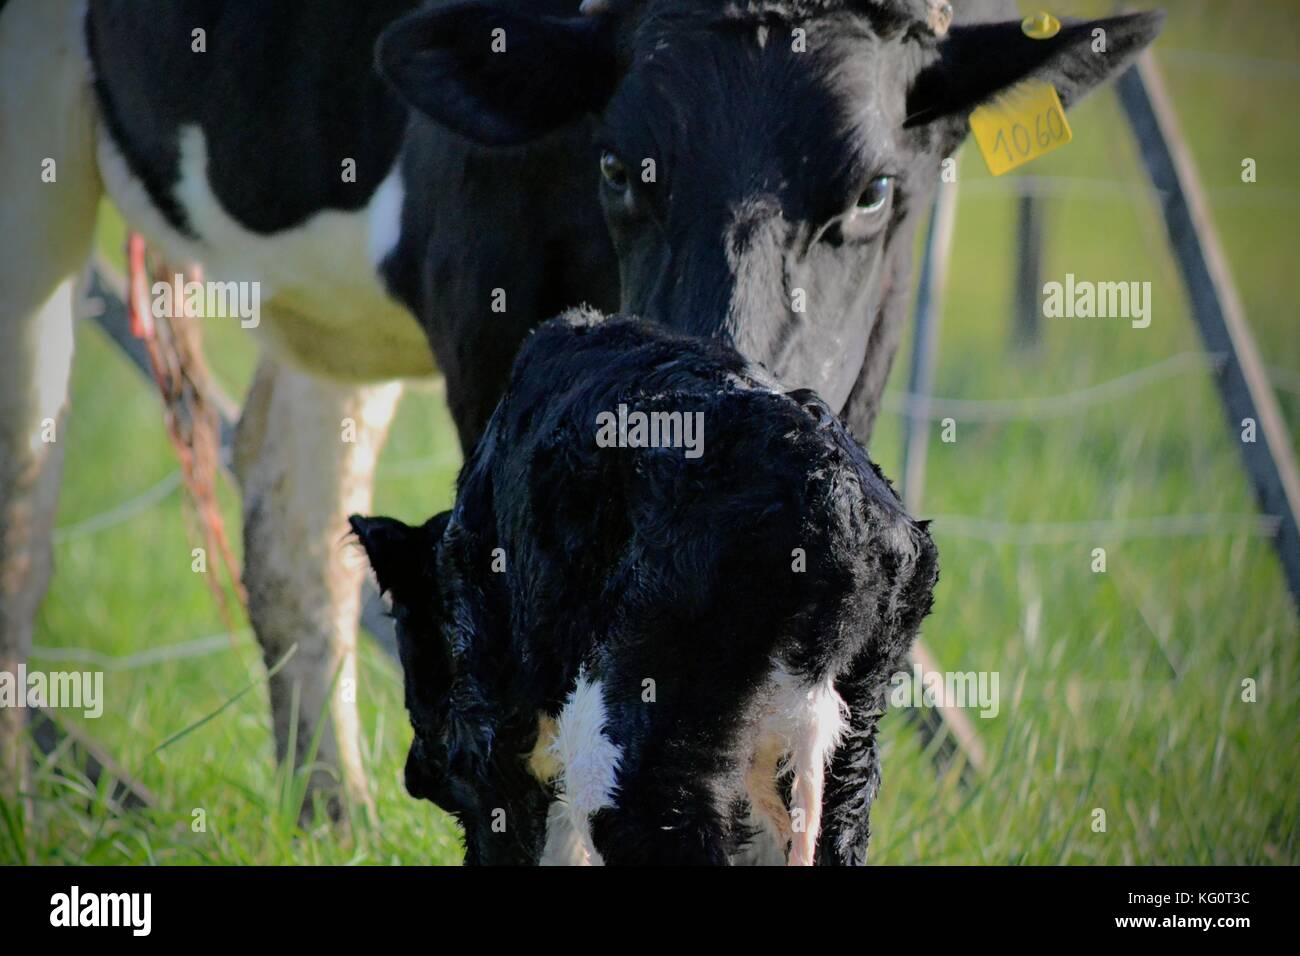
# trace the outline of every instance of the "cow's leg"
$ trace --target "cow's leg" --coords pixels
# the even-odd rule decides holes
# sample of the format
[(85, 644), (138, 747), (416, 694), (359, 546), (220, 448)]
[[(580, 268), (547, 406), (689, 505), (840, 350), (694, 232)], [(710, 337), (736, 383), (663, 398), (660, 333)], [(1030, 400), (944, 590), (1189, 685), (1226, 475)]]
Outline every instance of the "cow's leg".
[[(0, 13), (0, 231), (0, 671), (13, 672), (25, 662), (31, 646), (34, 618), (52, 571), (51, 536), (66, 437), (62, 429), (72, 355), (75, 279), (85, 262), (91, 243), (100, 188), (93, 152), (93, 115), (80, 41), (78, 10), (85, 5), (71, 0), (10, 0)], [(0, 795), (20, 787), (27, 771), (22, 741), (26, 710), (0, 707)]]
[(319, 732), (311, 790), (326, 794), (332, 817), (342, 812), (336, 785), (341, 782), (354, 807), (371, 807), (361, 760), (356, 697), (356, 639), (364, 561), (347, 543), (347, 515), (371, 511), (371, 489), (376, 461), (401, 395), (401, 383), (359, 387), (328, 382), (266, 357), (259, 367), (239, 424), (235, 462), (243, 493), (245, 562), (243, 574), (250, 615), (268, 667), (281, 666), (269, 681), (277, 757), (302, 767)]

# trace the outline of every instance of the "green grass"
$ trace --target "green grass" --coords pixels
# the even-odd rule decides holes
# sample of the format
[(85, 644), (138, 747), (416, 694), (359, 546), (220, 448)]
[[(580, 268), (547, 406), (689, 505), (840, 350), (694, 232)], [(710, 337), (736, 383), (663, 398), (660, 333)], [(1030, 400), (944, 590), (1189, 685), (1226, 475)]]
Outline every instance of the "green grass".
[[(1299, 721), (1297, 620), (1268, 540), (1242, 531), (1143, 540), (1098, 532), (1058, 543), (1001, 543), (963, 536), (940, 520), (934, 525), (944, 571), (924, 637), (945, 669), (999, 672), (1003, 700), (997, 718), (974, 721), (990, 756), (989, 776), (963, 788), (952, 771), (939, 780), (913, 726), (895, 713), (884, 722), (885, 783), (873, 817), (873, 857), (879, 863), (1296, 863)], [(380, 823), (348, 834), (298, 827), (295, 783), (273, 767), (262, 661), (247, 629), (212, 654), (107, 670), (105, 716), (83, 726), (160, 798), (157, 812), (114, 816), (63, 757), (39, 770), (33, 819), (0, 818), (0, 859), (63, 863), (451, 863), (459, 860), (459, 834), (445, 816), (405, 795), (400, 774), (409, 737), (397, 670), (368, 641), (363, 645), (359, 695)], [(1103, 381), (1200, 347), (1158, 217), (1114, 97), (1101, 94), (1073, 113), (1074, 143), (1025, 169), (1035, 175), (1113, 180), (1137, 187), (1115, 199), (1078, 188), (1050, 202), (1047, 277), (1150, 280), (1155, 320), (1143, 331), (1114, 320), (1044, 320), (1043, 346), (1028, 356), (1009, 347), (1014, 208), (1012, 177), (991, 181), (973, 148), (962, 157), (958, 233), (941, 333), (936, 391), (952, 397), (999, 398), (1058, 394)], [(1236, 447), (1207, 374), (1174, 377), (1084, 412), (1038, 421), (959, 425), (955, 444), (932, 439), (923, 513), (1031, 524), (1256, 511)], [(1293, 437), (1300, 436), (1300, 343), (1294, 320), (1297, 205), (1290, 170), (1300, 142), (1289, 108), (1299, 70), (1300, 13), (1284, 0), (1241, 4), (1174, 2), (1160, 56), (1264, 359), (1276, 371)], [(176, 493), (125, 524), (58, 543), (56, 579), (39, 617), (34, 667), (57, 670), (77, 647), (122, 659), (223, 632), (210, 594), (190, 568), (190, 542)], [(99, 513), (151, 487), (175, 468), (151, 390), (88, 322), (79, 329), (60, 527)], [(409, 394), (381, 463), (376, 509), (416, 520), (447, 505), (458, 460), (452, 428), (438, 394)], [(243, 332), (214, 325), (207, 344), (217, 376), (237, 395), (246, 387), (255, 355)], [(888, 474), (900, 473), (900, 419), (886, 411), (871, 450)], [(117, 247), (121, 229), (110, 213), (101, 225), (106, 247)], [(1258, 160), (1259, 183), (1240, 183), (1240, 161)], [(222, 711), (158, 753), (159, 744), (228, 704)], [(1089, 570), (1095, 547), (1107, 549), (1107, 573)], [(1240, 700), (1244, 678), (1257, 682), (1257, 703)], [(227, 526), (238, 529), (236, 501), (225, 492)], [(1059, 5), (1099, 15), (1109, 3)], [(195, 809), (206, 811), (206, 832), (191, 829)], [(1091, 829), (1097, 808), (1106, 811), (1106, 832)], [(889, 390), (904, 388), (901, 362)]]

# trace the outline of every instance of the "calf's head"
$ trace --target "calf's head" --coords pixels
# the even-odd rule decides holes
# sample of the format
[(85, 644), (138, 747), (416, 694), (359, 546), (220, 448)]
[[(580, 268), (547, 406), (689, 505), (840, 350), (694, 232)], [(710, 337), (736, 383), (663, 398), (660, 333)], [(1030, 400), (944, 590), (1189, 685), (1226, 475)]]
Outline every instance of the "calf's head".
[[(957, 18), (944, 0), (587, 0), (585, 16), (576, 10), (577, 0), (545, 0), (524, 13), (511, 4), (471, 2), (422, 11), (391, 26), (377, 48), (379, 68), (415, 108), (478, 143), (498, 148), (521, 144), (594, 116), (593, 175), (621, 266), (622, 309), (689, 333), (722, 339), (790, 385), (816, 389), (835, 410), (843, 409), (870, 348), (892, 351), (906, 290), (912, 214), (927, 204), (939, 180), (941, 162), (966, 138), (971, 110), (1022, 80), (1036, 78), (1053, 83), (1066, 107), (1128, 63), (1159, 30), (1159, 13), (1068, 24), (1049, 40), (1030, 39), (1017, 21), (968, 24), (985, 10), (1014, 14), (1014, 6), (993, 0), (953, 0)], [(570, 15), (544, 15), (538, 9), (571, 11)]]
[(454, 816), (464, 829), (467, 864), (518, 864), (535, 862), (543, 848), (547, 796), (519, 758), (520, 748), (530, 747), (537, 734), (535, 710), (507, 708), (498, 680), (504, 679), (501, 651), (484, 638), (499, 629), (484, 617), (504, 603), (501, 595), (493, 592), (493, 576), (480, 573), (490, 560), (468, 536), (449, 526), (452, 512), (443, 512), (417, 528), (388, 517), (351, 516), (351, 528), (365, 549), (382, 590), (390, 597), (404, 677), (405, 703), (414, 733), (405, 767), (405, 785), (411, 796), (428, 800)]

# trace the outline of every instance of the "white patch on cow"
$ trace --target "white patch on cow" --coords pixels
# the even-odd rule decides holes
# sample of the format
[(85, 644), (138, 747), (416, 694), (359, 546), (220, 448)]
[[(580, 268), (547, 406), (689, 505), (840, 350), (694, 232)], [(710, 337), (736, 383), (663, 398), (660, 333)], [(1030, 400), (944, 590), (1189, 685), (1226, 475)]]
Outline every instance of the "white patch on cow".
[(172, 192), (198, 238), (186, 237), (171, 226), (153, 204), (141, 182), (135, 178), (105, 125), (99, 124), (98, 159), (104, 185), (130, 226), (142, 232), (174, 266), (200, 262), (209, 280), (259, 282), (262, 304), (270, 303), (269, 316), (255, 331), (277, 356), (314, 373), (353, 382), (371, 382), (400, 377), (430, 375), (435, 369), (425, 335), (409, 312), (389, 296), (370, 256), (371, 245), (389, 237), (395, 193), (401, 189), (400, 177), (389, 176), (366, 208), (354, 211), (322, 210), (297, 227), (266, 235), (248, 231), (228, 214), (210, 188), (205, 135), (198, 126), (182, 127), (179, 134), (180, 178)]
[[(813, 684), (791, 673), (778, 663), (771, 676), (772, 692), (761, 718), (758, 738), (745, 783), (754, 815), (764, 826), (763, 838), (773, 840), (779, 846), (789, 845), (788, 865), (812, 865), (821, 824), (826, 765), (847, 728), (848, 709), (829, 676)], [(793, 775), (788, 811), (778, 791), (778, 781), (787, 774)], [(797, 818), (801, 826), (792, 826)]]
[(584, 672), (580, 673), (575, 688), (568, 698), (556, 722), (556, 734), (553, 750), (560, 764), (558, 792), (569, 818), (569, 823), (585, 851), (590, 862), (598, 864), (602, 862), (591, 840), (589, 817), (600, 809), (613, 806), (617, 787), (617, 773), (622, 755), (621, 749), (606, 737), (604, 731), (608, 719), (600, 681), (589, 682)]
[(402, 215), (405, 193), (401, 173), (400, 156), (393, 168), (377, 189), (369, 206), (369, 224), (368, 251), (370, 264), (377, 268), (397, 246), (401, 235)]
[[(0, 210), (0, 404), (5, 442), (21, 436), (29, 446), (25, 451), (44, 457), (41, 422), (58, 416), (67, 396), (73, 346), (73, 317), (77, 288), (73, 277), (82, 270), (91, 238), (99, 195), (92, 150), (92, 99), (85, 71), (83, 3), (66, 0), (13, 0), (4, 6), (0, 53), (6, 83), (0, 83), (0, 182), (5, 184)], [(56, 159), (57, 181), (44, 184), (38, 177), (45, 159)], [(6, 461), (22, 474), (16, 456)], [(0, 499), (6, 499), (9, 488), (0, 488)], [(0, 461), (5, 461), (7, 449), (0, 447)]]
[(587, 846), (574, 828), (572, 818), (568, 808), (561, 800), (555, 800), (550, 805), (547, 816), (545, 845), (539, 861), (540, 866), (588, 866), (593, 862)]

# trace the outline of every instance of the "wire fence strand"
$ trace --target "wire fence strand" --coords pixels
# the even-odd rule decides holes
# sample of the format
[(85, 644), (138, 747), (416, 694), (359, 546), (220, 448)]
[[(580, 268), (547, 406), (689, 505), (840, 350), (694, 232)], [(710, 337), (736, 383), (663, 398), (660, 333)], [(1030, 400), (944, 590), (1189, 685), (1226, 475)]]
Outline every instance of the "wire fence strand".
[(989, 542), (1028, 545), (1080, 542), (1103, 542), (1123, 540), (1242, 535), (1248, 537), (1273, 538), (1277, 533), (1280, 522), (1276, 516), (1255, 514), (1209, 513), (1137, 517), (1071, 522), (1028, 523), (1019, 524), (965, 515), (929, 515), (931, 527), (937, 535), (980, 540)]
[(1156, 383), (1191, 373), (1218, 370), (1224, 361), (1223, 354), (1197, 351), (1179, 354), (1111, 380), (1070, 392), (1047, 396), (1009, 399), (964, 399), (920, 396), (913, 393), (886, 393), (882, 399), (882, 408), (915, 419), (935, 421), (950, 417), (958, 420), (984, 422), (1045, 419), (1076, 413), (1133, 393)]
[(253, 635), (251, 628), (243, 628), (230, 633), (219, 633), (126, 655), (112, 655), (81, 647), (53, 647), (37, 645), (32, 646), (32, 656), (53, 663), (87, 664), (106, 671), (131, 671), (174, 661), (209, 656), (217, 653), (234, 650), (239, 646), (234, 639), (246, 638), (251, 642)]
[(54, 543), (61, 543), (95, 534), (126, 522), (159, 504), (179, 488), (181, 484), (180, 471), (170, 473), (143, 492), (105, 511), (80, 521), (55, 529), (52, 536)]

